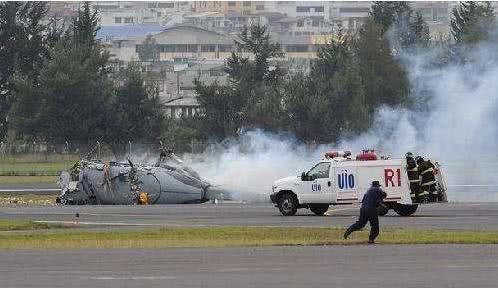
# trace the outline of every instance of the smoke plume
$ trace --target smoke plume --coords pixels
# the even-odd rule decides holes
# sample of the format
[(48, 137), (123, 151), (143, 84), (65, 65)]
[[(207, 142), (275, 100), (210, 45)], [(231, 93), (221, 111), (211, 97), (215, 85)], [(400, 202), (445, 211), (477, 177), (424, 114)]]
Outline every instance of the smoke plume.
[(440, 162), (443, 166), (449, 188), (448, 197), (454, 201), (498, 201), (498, 157), (495, 152), (498, 147), (498, 64), (496, 57), (497, 45), (487, 43), (474, 48), (466, 64), (454, 64), (442, 67), (435, 67), (432, 63), (437, 54), (406, 55), (401, 58), (408, 71), (412, 89), (410, 97), (416, 108), (412, 109), (380, 107), (376, 114), (375, 121), (370, 131), (351, 140), (343, 140), (337, 145), (325, 145), (309, 147), (300, 144), (293, 137), (269, 134), (259, 130), (247, 132), (237, 140), (228, 140), (222, 147), (214, 146), (207, 150), (203, 156), (204, 161), (192, 164), (203, 177), (232, 191), (237, 199), (259, 201), (267, 201), (273, 181), (285, 176), (298, 175), (322, 157), (324, 152), (335, 149), (358, 151), (367, 148), (374, 148), (382, 151), (394, 158), (403, 157), (405, 152), (410, 151)]

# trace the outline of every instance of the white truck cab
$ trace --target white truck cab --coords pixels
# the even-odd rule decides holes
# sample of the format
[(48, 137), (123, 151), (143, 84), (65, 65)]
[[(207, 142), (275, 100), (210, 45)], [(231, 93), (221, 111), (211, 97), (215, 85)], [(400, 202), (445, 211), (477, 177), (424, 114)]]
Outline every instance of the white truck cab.
[[(328, 209), (330, 205), (347, 205), (360, 203), (364, 194), (370, 187), (372, 181), (379, 181), (387, 195), (382, 204), (378, 207), (379, 215), (385, 215), (390, 208), (402, 216), (408, 216), (414, 213), (420, 203), (416, 203), (411, 197), (410, 184), (408, 179), (406, 159), (355, 160), (343, 155), (345, 157), (326, 157), (314, 165), (308, 172), (304, 172), (299, 176), (288, 177), (275, 181), (272, 188), (271, 200), (285, 217), (294, 215), (299, 208), (309, 208), (315, 215), (323, 215)], [(438, 202), (446, 202), (446, 187), (440, 165), (436, 163), (435, 175), (437, 188), (440, 195)]]

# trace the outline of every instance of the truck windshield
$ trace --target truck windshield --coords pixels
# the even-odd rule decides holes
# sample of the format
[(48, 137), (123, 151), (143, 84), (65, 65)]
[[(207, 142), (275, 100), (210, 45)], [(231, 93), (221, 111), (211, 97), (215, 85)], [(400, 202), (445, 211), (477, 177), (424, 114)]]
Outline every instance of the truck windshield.
[(309, 176), (315, 178), (328, 178), (329, 176), (330, 163), (328, 162), (322, 162), (320, 163), (319, 163), (311, 169), (309, 171), (307, 174)]

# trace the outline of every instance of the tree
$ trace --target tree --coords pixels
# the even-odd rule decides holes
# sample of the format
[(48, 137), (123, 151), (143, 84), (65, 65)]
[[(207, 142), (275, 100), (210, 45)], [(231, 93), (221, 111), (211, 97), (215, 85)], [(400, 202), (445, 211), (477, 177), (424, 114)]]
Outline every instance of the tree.
[[(253, 82), (272, 81), (278, 80), (277, 78), (281, 76), (279, 67), (276, 65), (270, 67), (270, 59), (282, 57), (283, 55), (279, 44), (271, 42), (271, 36), (266, 30), (266, 26), (258, 24), (254, 24), (248, 27), (244, 26), (240, 34), (240, 41), (236, 42), (239, 53), (233, 52), (231, 57), (227, 61), (227, 72), (232, 80), (237, 81)], [(249, 61), (249, 58), (244, 58), (241, 52), (246, 52), (251, 53), (254, 57), (254, 61)]]
[(331, 142), (337, 142), (341, 137), (361, 132), (367, 126), (368, 120), (367, 113), (368, 109), (365, 109), (365, 97), (364, 88), (360, 77), (359, 64), (354, 47), (354, 41), (352, 36), (339, 34), (336, 40), (332, 41), (319, 50), (317, 56), (317, 60), (312, 64), (312, 68), (310, 74), (310, 95), (317, 98), (322, 104), (327, 102), (326, 111), (320, 116), (325, 122), (321, 125), (329, 128), (320, 133), (325, 136), (316, 140)]
[(242, 120), (243, 108), (245, 104), (242, 100), (237, 90), (233, 90), (226, 86), (220, 85), (216, 82), (207, 86), (196, 80), (195, 83), (195, 88), (197, 95), (197, 99), (202, 110), (202, 114), (204, 119), (204, 129), (208, 135), (217, 140), (222, 140), (227, 137), (236, 135), (241, 126)]
[(355, 48), (359, 63), (361, 80), (364, 86), (365, 95), (367, 106), (372, 114), (372, 110), (382, 105), (396, 106), (405, 103), (409, 90), (409, 83), (406, 72), (398, 61), (393, 57), (388, 41), (382, 35), (382, 30), (374, 21), (370, 19), (365, 24), (360, 31), (358, 39), (355, 43)]
[(428, 48), (430, 43), (431, 39), (429, 28), (427, 24), (420, 13), (418, 11), (410, 24), (410, 36), (407, 42), (404, 43), (405, 46), (419, 48)]
[(116, 89), (115, 96), (113, 99), (110, 111), (112, 116), (111, 129), (108, 140), (112, 145), (115, 155), (123, 155), (123, 148), (127, 146), (128, 141), (146, 143), (159, 143), (160, 138), (164, 123), (163, 106), (160, 101), (157, 88), (150, 83), (146, 83), (139, 66), (135, 64), (130, 64), (116, 79), (120, 84)]
[(137, 48), (137, 52), (141, 61), (145, 62), (146, 61), (158, 61), (159, 59), (159, 52), (158, 47), (155, 40), (151, 35), (147, 35), (147, 36), (142, 45), (138, 45)]
[[(85, 143), (99, 139), (107, 134), (106, 127), (108, 114), (106, 112), (112, 92), (112, 83), (108, 77), (107, 67), (108, 55), (99, 51), (91, 51), (91, 56), (86, 48), (73, 45), (71, 40), (61, 41), (53, 51), (53, 57), (41, 71), (40, 79), (38, 84), (29, 89), (23, 88), (29, 85), (30, 79), (25, 79), (17, 84), (19, 100), (13, 113), (16, 117), (16, 129), (20, 134), (30, 137), (37, 137), (50, 143), (63, 143), (67, 141), (78, 143)], [(23, 117), (27, 112), (35, 108), (23, 105), (29, 103), (37, 108), (32, 117)]]
[(428, 26), (420, 13), (414, 13), (408, 2), (384, 1), (377, 1), (372, 5), (372, 9), (370, 14), (373, 21), (379, 28), (382, 35), (386, 35), (390, 41), (393, 48), (397, 50), (424, 48), (428, 47), (430, 39), (430, 34)]
[[(51, 52), (51, 56), (40, 71), (39, 80), (35, 83), (31, 77), (19, 78), (16, 84), (16, 95), (19, 99), (12, 114), (15, 119), (16, 130), (24, 137), (36, 137), (51, 143), (61, 143), (68, 141), (79, 143), (85, 143), (105, 137), (108, 133), (110, 120), (107, 111), (113, 91), (112, 83), (109, 77), (108, 65), (109, 61), (109, 53), (104, 50), (100, 43), (91, 37), (98, 28), (98, 23), (94, 21), (96, 12), (91, 12), (88, 4), (84, 4), (84, 9), (79, 11), (77, 18), (72, 20), (72, 26)], [(29, 112), (32, 117), (27, 117)]]
[[(205, 130), (210, 131), (215, 138), (219, 140), (229, 136), (235, 136), (243, 128), (257, 127), (269, 130), (277, 129), (282, 123), (282, 99), (281, 90), (278, 85), (282, 79), (282, 72), (278, 64), (273, 59), (283, 56), (279, 44), (272, 42), (265, 26), (256, 24), (249, 27), (245, 26), (240, 33), (240, 40), (237, 44), (237, 48), (227, 60), (225, 70), (228, 75), (228, 85), (222, 85), (215, 83), (209, 86), (196, 81), (196, 91), (207, 125), (211, 126)], [(245, 57), (245, 53), (250, 53), (254, 58)]]
[(47, 38), (45, 33), (47, 29), (46, 25), (41, 21), (47, 12), (47, 2), (1, 2), (0, 5), (0, 111), (0, 141), (5, 137), (8, 129), (8, 113), (12, 104), (15, 99), (13, 93), (14, 83), (13, 79), (15, 74), (19, 76), (30, 76), (31, 81), (37, 81), (38, 76), (38, 72), (44, 60), (48, 55)]
[(451, 27), (451, 32), (456, 43), (459, 44), (473, 44), (487, 39), (491, 30), (494, 26), (495, 21), (494, 12), (490, 2), (480, 3), (473, 1), (466, 2), (461, 2), (459, 6), (454, 8), (452, 12), (453, 15), (450, 23)]
[(412, 10), (408, 2), (396, 1), (375, 1), (372, 6), (370, 14), (373, 20), (378, 26), (382, 34), (384, 34), (395, 24), (399, 25), (408, 20), (406, 19), (411, 18)]
[(94, 49), (94, 47), (99, 45), (99, 44), (96, 38), (97, 32), (100, 28), (98, 14), (97, 10), (92, 10), (89, 2), (84, 2), (83, 8), (78, 10), (77, 16), (72, 18), (72, 22), (70, 28), (71, 37), (75, 45), (83, 46), (89, 49)]

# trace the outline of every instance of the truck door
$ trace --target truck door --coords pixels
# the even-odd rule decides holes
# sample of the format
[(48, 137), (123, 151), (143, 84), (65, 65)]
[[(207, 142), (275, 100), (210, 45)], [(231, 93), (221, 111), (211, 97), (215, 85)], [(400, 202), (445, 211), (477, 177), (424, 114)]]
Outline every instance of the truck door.
[(307, 178), (305, 181), (301, 181), (301, 188), (302, 194), (300, 197), (300, 203), (332, 203), (333, 195), (332, 182), (330, 178), (330, 170), (331, 162), (320, 162), (311, 169), (306, 174)]
[(336, 167), (334, 173), (335, 180), (336, 182), (334, 187), (337, 191), (337, 204), (347, 204), (356, 203), (359, 201), (358, 196), (358, 178), (355, 167)]

